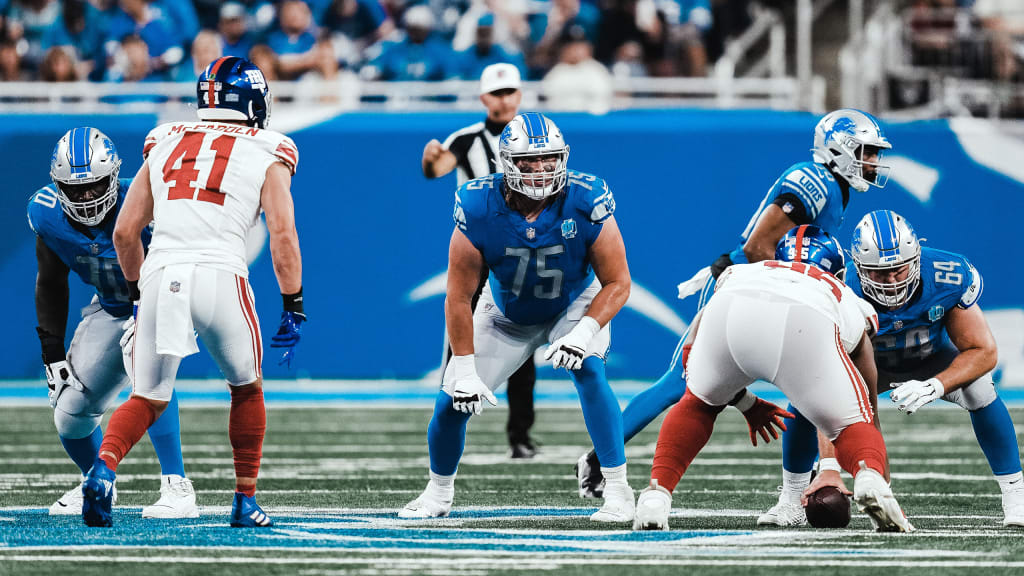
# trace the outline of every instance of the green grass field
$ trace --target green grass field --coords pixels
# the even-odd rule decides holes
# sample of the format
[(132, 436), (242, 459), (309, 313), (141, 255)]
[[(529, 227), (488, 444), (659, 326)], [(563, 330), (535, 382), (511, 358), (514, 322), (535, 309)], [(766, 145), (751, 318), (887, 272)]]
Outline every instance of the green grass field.
[[(974, 439), (968, 415), (961, 410), (929, 407), (911, 418), (886, 408), (882, 414), (897, 495), (918, 531), (908, 535), (876, 534), (860, 513), (845, 530), (757, 529), (755, 516), (775, 502), (781, 471), (780, 446), (752, 448), (742, 418), (732, 409), (722, 415), (710, 442), (675, 491), (671, 532), (633, 534), (627, 526), (597, 525), (587, 519), (597, 503), (577, 498), (571, 465), (589, 443), (579, 409), (539, 407), (535, 435), (542, 443), (540, 456), (530, 462), (506, 459), (503, 409), (494, 409), (471, 421), (466, 453), (457, 482), (456, 507), (451, 518), (426, 521), (400, 521), (394, 513), (425, 486), (427, 463), (425, 434), (430, 408), (270, 408), (258, 500), (278, 524), (270, 530), (237, 530), (226, 526), (233, 480), (226, 408), (182, 408), (183, 446), (188, 474), (194, 481), (203, 515), (197, 520), (141, 520), (138, 509), (157, 498), (159, 467), (147, 439), (137, 446), (118, 470), (119, 501), (113, 529), (86, 529), (78, 517), (49, 517), (45, 509), (80, 478), (56, 439), (49, 409), (0, 407), (0, 574), (225, 574), (516, 574), (555, 573), (562, 575), (682, 574), (694, 569), (700, 574), (855, 574), (881, 568), (889, 574), (1024, 574), (1024, 530), (1002, 528), (999, 490)], [(655, 425), (627, 447), (631, 485), (637, 490), (646, 484), (657, 433)], [(1014, 421), (1024, 424), (1024, 409), (1013, 409)]]

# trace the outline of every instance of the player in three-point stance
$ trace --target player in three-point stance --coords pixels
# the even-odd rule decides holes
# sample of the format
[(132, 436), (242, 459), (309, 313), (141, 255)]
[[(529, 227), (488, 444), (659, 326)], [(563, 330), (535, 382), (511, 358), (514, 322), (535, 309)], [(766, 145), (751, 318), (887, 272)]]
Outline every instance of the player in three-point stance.
[[(628, 522), (633, 518), (634, 496), (627, 483), (620, 408), (605, 375), (605, 358), (610, 342), (609, 322), (627, 301), (631, 282), (622, 238), (613, 214), (616, 203), (604, 179), (566, 169), (569, 148), (554, 122), (536, 112), (517, 115), (505, 128), (498, 144), (504, 172), (466, 182), (456, 193), (455, 226), (450, 243), (446, 319), (452, 351), (428, 430), (430, 480), (424, 492), (398, 513), (401, 518), (446, 517), (453, 504), (455, 475), (464, 448), (466, 425), (471, 415), (482, 411), (484, 401), (497, 404), (492, 391), (541, 346), (550, 343), (544, 358), (568, 370), (580, 397), (586, 426), (599, 455), (607, 485), (604, 505), (590, 519), (603, 522)], [(483, 266), (489, 268), (489, 278), (473, 313), (470, 304)]]
[[(39, 334), (56, 429), (67, 454), (85, 475), (95, 460), (103, 435), (100, 425), (103, 415), (129, 380), (119, 344), (125, 322), (131, 317), (132, 306), (126, 282), (117, 261), (112, 236), (114, 224), (131, 180), (118, 178), (121, 160), (112, 141), (97, 128), (81, 127), (69, 131), (57, 142), (51, 160), (50, 173), (53, 184), (37, 191), (28, 203), (28, 222), (36, 234), (37, 273), (35, 295)], [(199, 516), (191, 481), (185, 475), (181, 452), (177, 397), (172, 394), (167, 411), (147, 430), (161, 466), (161, 499), (141, 511), (144, 518), (186, 518)], [(64, 342), (69, 306), (68, 275), (71, 270), (96, 291), (94, 298), (83, 310), (69, 350), (65, 353)], [(75, 486), (49, 507), (51, 515), (80, 515), (82, 508), (82, 485)], [(143, 247), (149, 244), (152, 230), (145, 228), (139, 233)]]
[(683, 399), (670, 410), (662, 425), (653, 462), (651, 482), (638, 498), (634, 529), (667, 529), (672, 491), (694, 458), (710, 438), (716, 417), (730, 400), (756, 380), (767, 380), (779, 388), (836, 446), (837, 457), (842, 467), (855, 476), (854, 499), (879, 531), (913, 531), (886, 482), (887, 466), (886, 448), (876, 420), (872, 401), (875, 397), (876, 376), (869, 335), (877, 326), (875, 312), (841, 281), (845, 269), (842, 249), (833, 237), (815, 226), (802, 225), (784, 235), (773, 260), (731, 266), (719, 277), (713, 296), (698, 314), (687, 337), (682, 360), (688, 384)]
[[(134, 385), (132, 396), (113, 413), (97, 458), (84, 483), (83, 519), (90, 526), (111, 526), (111, 491), (117, 467), (148, 426), (160, 416), (172, 394), (180, 359), (198, 351), (194, 336), (198, 334), (228, 382), (231, 393), (229, 436), (233, 452), (236, 484), (230, 522), (235, 527), (265, 527), (273, 524), (254, 499), (266, 421), (261, 377), (262, 349), (260, 328), (248, 279), (245, 244), (247, 231), (258, 222), (261, 208), (266, 214), (272, 260), (284, 301), (281, 325), (271, 345), (287, 348), (283, 359), (290, 362), (304, 320), (301, 279), (301, 263), (290, 185), (298, 160), (297, 148), (287, 136), (266, 129), (272, 98), (261, 70), (246, 60), (234, 56), (214, 60), (200, 76), (197, 86), (199, 122), (163, 124), (149, 133), (144, 144), (145, 161), (133, 181), (113, 233), (118, 257), (138, 309), (134, 334), (131, 339)], [(138, 234), (153, 220), (155, 233), (146, 255)]]
[[(852, 188), (862, 193), (873, 186), (884, 187), (888, 179), (889, 167), (881, 164), (883, 152), (892, 147), (877, 121), (870, 115), (854, 109), (840, 109), (825, 115), (815, 126), (811, 161), (800, 162), (789, 167), (770, 188), (742, 234), (736, 248), (720, 257), (709, 267), (702, 270), (688, 283), (691, 292), (701, 291), (698, 308), (703, 306), (714, 285), (714, 281), (729, 265), (773, 259), (777, 243), (786, 232), (795, 226), (805, 224), (814, 225), (835, 236), (841, 226)], [(623, 412), (623, 428), (627, 442), (682, 397), (686, 385), (680, 360), (685, 334), (674, 352), (668, 371), (654, 384), (631, 400)], [(582, 455), (575, 466), (581, 498), (600, 495), (602, 485), (596, 453)], [(744, 414), (753, 430), (765, 426), (767, 413)], [(759, 519), (759, 524), (776, 522), (770, 511)]]
[[(997, 360), (997, 346), (977, 303), (983, 288), (981, 275), (963, 255), (921, 246), (911, 225), (901, 216), (887, 209), (867, 213), (854, 230), (852, 249), (853, 260), (846, 271), (852, 291), (867, 298), (879, 315), (879, 331), (873, 338), (880, 391), (892, 390), (891, 399), (908, 415), (940, 397), (969, 411), (975, 434), (1002, 492), (1003, 526), (1024, 526), (1024, 484), (1015, 429), (1007, 408), (997, 394), (991, 376)], [(819, 446), (813, 427), (798, 411), (796, 421), (784, 435), (783, 449), (785, 493), (814, 491), (826, 484), (847, 491), (831, 459), (833, 446), (821, 442), (820, 475), (807, 487)], [(794, 525), (803, 523), (802, 508), (792, 516)]]

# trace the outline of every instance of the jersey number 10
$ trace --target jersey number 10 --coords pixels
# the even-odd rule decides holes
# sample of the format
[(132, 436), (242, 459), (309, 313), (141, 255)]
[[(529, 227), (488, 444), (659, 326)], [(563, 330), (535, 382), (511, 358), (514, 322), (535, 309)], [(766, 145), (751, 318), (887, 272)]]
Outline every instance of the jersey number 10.
[[(169, 187), (168, 200), (189, 199), (207, 202), (222, 206), (226, 195), (221, 192), (220, 188), (235, 141), (234, 136), (224, 135), (214, 137), (209, 148), (216, 154), (205, 187), (199, 187), (198, 192), (193, 185), (200, 173), (195, 167), (196, 160), (202, 147), (206, 134), (198, 132), (186, 132), (170, 155), (163, 168), (164, 183), (175, 183)], [(179, 168), (173, 168), (179, 159), (181, 160)]]

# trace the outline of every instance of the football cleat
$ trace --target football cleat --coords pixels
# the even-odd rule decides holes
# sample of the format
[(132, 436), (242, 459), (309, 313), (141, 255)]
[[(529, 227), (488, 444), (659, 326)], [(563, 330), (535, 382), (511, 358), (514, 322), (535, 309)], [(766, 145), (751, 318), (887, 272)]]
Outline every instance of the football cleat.
[(406, 505), (398, 514), (398, 518), (411, 519), (440, 518), (448, 516), (452, 508), (454, 495), (454, 487), (446, 489), (436, 486), (431, 480), (421, 495)]
[(756, 524), (759, 526), (773, 526), (787, 527), (802, 526), (807, 524), (807, 520), (805, 510), (798, 499), (794, 501), (785, 492), (781, 492), (778, 502), (763, 514), (758, 517)]
[(1002, 525), (1008, 527), (1024, 527), (1024, 486), (1003, 494), (1002, 499), (1002, 505), (1004, 516)]
[(114, 486), (116, 474), (108, 468), (102, 459), (97, 458), (93, 466), (89, 471), (82, 485), (83, 500), (81, 512), (85, 525), (92, 527), (112, 527), (112, 509), (114, 494)]
[(528, 441), (524, 442), (516, 442), (511, 444), (510, 447), (509, 457), (512, 459), (531, 459), (536, 455), (537, 451), (535, 447)]
[[(83, 491), (84, 477), (82, 482), (66, 492), (55, 502), (49, 507), (49, 515), (79, 515), (82, 513), (83, 501)], [(112, 504), (116, 504), (117, 500), (117, 491), (115, 485), (113, 493)]]
[(609, 523), (625, 523), (634, 521), (635, 511), (635, 500), (634, 493), (625, 480), (610, 483), (606, 483), (604, 491), (604, 504), (599, 510), (590, 516), (590, 521)]
[(582, 455), (574, 466), (574, 473), (578, 482), (579, 497), (583, 498), (602, 498), (605, 487), (605, 480), (600, 469), (600, 464), (595, 452), (591, 451)]
[(254, 497), (251, 497), (239, 492), (235, 492), (232, 507), (230, 522), (231, 527), (245, 527), (252, 528), (271, 527), (275, 524), (256, 502)]
[(633, 531), (648, 530), (669, 530), (668, 520), (671, 509), (672, 494), (658, 484), (657, 480), (652, 479), (649, 486), (642, 491), (637, 501), (633, 527)]
[(190, 479), (177, 475), (161, 475), (160, 497), (157, 502), (142, 509), (142, 518), (159, 518), (163, 519), (196, 518), (200, 516), (196, 502), (196, 496)]
[(876, 471), (866, 467), (865, 463), (861, 460), (860, 469), (854, 480), (854, 501), (858, 504), (858, 509), (868, 515), (877, 532), (911, 532), (915, 530), (904, 514), (885, 479)]

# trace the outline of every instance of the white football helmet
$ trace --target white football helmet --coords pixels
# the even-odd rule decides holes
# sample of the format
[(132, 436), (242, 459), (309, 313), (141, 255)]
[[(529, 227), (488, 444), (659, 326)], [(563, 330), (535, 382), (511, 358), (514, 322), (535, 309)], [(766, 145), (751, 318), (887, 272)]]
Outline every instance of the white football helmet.
[[(852, 243), (852, 254), (864, 295), (879, 304), (893, 308), (900, 307), (909, 301), (920, 283), (921, 249), (919, 241), (911, 225), (901, 216), (889, 210), (876, 210), (865, 215), (855, 228)], [(897, 272), (904, 266), (908, 267), (906, 277), (900, 281), (895, 278)], [(887, 275), (891, 278), (883, 281), (872, 278), (872, 271), (877, 275)]]
[[(864, 192), (871, 186), (884, 187), (888, 179), (891, 168), (881, 163), (883, 149), (891, 149), (891, 145), (884, 135), (876, 119), (869, 114), (855, 109), (840, 109), (825, 115), (815, 126), (813, 154), (815, 162), (823, 164), (845, 179), (856, 190)], [(865, 146), (879, 147), (878, 162), (868, 162), (863, 159)], [(873, 175), (865, 173), (865, 166), (869, 167)]]
[[(499, 154), (505, 182), (510, 189), (535, 200), (540, 200), (558, 193), (564, 187), (567, 177), (567, 162), (569, 150), (560, 131), (553, 121), (540, 113), (530, 112), (517, 115), (504, 129), (499, 139)], [(525, 158), (554, 157), (555, 167), (549, 170), (523, 172), (517, 164)]]
[(67, 216), (87, 226), (97, 226), (116, 204), (119, 184), (118, 176), (121, 160), (112, 141), (100, 130), (88, 126), (69, 130), (56, 144), (51, 160), (50, 175), (55, 186), (60, 203)]

